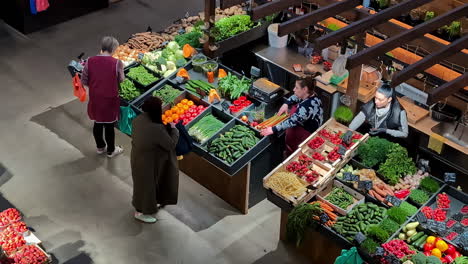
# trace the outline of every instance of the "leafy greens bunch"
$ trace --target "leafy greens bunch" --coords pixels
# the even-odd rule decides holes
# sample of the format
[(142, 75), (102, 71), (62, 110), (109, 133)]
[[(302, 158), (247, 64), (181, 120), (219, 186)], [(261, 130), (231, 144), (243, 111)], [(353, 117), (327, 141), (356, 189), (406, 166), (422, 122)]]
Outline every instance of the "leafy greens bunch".
[(211, 31), (212, 36), (214, 37), (216, 41), (221, 41), (238, 34), (247, 31), (256, 26), (256, 24), (251, 19), (249, 15), (235, 15), (233, 16), (224, 18), (215, 23), (214, 27)]

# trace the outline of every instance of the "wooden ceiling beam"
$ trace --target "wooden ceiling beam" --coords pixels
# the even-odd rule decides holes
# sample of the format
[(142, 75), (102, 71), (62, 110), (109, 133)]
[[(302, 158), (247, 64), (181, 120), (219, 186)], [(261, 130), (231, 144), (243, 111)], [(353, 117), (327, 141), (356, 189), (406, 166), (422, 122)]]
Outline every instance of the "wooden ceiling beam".
[(315, 40), (315, 47), (319, 50), (323, 49), (340, 42), (348, 38), (360, 33), (364, 32), (369, 29), (376, 25), (378, 25), (388, 21), (390, 19), (401, 15), (402, 11), (400, 10), (411, 10), (415, 8), (430, 2), (434, 0), (407, 0), (384, 10), (373, 15), (370, 15), (345, 27), (341, 29), (322, 36)]
[(336, 2), (326, 6), (313, 11), (304, 15), (294, 18), (279, 25), (278, 32), (278, 36), (284, 36), (290, 33), (295, 32), (308, 27), (317, 23), (327, 18), (332, 17), (345, 11), (355, 7), (361, 4), (362, 0), (345, 0)]
[(354, 68), (358, 65), (363, 64), (368, 60), (369, 60), (385, 53), (427, 33), (435, 30), (438, 28), (448, 24), (452, 21), (464, 16), (468, 13), (468, 4), (461, 6), (419, 25), (412, 28), (395, 36), (391, 37), (384, 41), (354, 55), (348, 58), (347, 65), (348, 69)]
[(252, 12), (251, 16), (254, 21), (267, 16), (284, 10), (291, 6), (298, 5), (302, 3), (302, 0), (277, 0), (259, 6), (253, 9)]
[(466, 35), (453, 42), (449, 45), (435, 52), (430, 54), (417, 62), (410, 65), (401, 71), (395, 74), (392, 79), (391, 86), (395, 87), (405, 81), (413, 77), (417, 74), (424, 71), (431, 66), (440, 62), (450, 56), (467, 47), (468, 47), (468, 35)]
[(430, 93), (429, 94), (429, 99), (427, 103), (432, 104), (441, 100), (449, 96), (463, 88), (468, 85), (468, 72), (467, 72), (455, 79), (440, 86), (436, 88)]

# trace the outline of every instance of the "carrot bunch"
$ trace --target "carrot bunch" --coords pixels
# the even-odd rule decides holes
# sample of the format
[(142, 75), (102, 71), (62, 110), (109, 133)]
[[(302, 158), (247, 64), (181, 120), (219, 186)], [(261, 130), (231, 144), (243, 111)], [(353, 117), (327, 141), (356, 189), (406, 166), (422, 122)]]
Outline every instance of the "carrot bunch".
[(387, 195), (391, 195), (393, 196), (395, 195), (391, 188), (386, 184), (382, 182), (379, 183), (375, 184), (374, 184), (372, 189), (368, 191), (369, 195), (370, 195), (383, 203), (389, 205), (389, 206), (393, 206), (391, 203), (387, 202), (385, 198), (386, 198)]
[[(336, 222), (338, 217), (334, 212), (334, 210), (332, 207), (325, 203), (320, 201), (315, 201), (310, 204), (319, 204), (323, 212), (327, 214), (330, 220), (323, 224), (329, 227), (333, 226)], [(320, 221), (320, 217), (318, 216), (313, 216), (313, 219), (316, 221)]]

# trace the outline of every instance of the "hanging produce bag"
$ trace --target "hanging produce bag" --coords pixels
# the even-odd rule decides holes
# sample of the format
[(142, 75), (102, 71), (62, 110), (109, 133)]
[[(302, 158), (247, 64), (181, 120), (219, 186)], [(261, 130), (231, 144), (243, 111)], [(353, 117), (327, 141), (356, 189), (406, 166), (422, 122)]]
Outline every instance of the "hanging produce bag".
[(191, 137), (186, 129), (184, 125), (182, 125), (182, 122), (176, 123), (176, 127), (179, 131), (179, 137), (178, 142), (176, 146), (176, 154), (177, 156), (181, 156), (186, 154), (192, 151), (193, 143), (193, 141)]
[(31, 14), (35, 15), (37, 14), (36, 1), (37, 0), (30, 0), (30, 10)]
[(36, 6), (37, 12), (41, 12), (47, 10), (49, 8), (49, 4), (48, 0), (36, 0)]
[(136, 113), (134, 111), (131, 107), (132, 106), (121, 106), (120, 109), (120, 118), (118, 122), (118, 129), (122, 132), (128, 135), (132, 135), (132, 122), (135, 117), (136, 117)]
[(72, 79), (73, 88), (73, 92), (74, 96), (78, 98), (80, 101), (81, 102), (85, 102), (87, 97), (86, 90), (82, 84), (81, 80), (77, 72), (74, 77)]
[(363, 262), (362, 258), (360, 256), (357, 251), (356, 247), (353, 247), (349, 250), (342, 250), (341, 256), (340, 256), (336, 259), (334, 264), (362, 264)]

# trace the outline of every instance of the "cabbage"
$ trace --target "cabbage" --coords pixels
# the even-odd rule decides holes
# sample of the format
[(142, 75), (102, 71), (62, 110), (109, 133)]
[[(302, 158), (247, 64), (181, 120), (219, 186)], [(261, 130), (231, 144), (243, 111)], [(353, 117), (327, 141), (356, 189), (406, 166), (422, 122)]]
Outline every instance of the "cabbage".
[(176, 57), (182, 56), (182, 58), (184, 58), (183, 53), (184, 52), (180, 49), (176, 51), (175, 54)]
[(175, 56), (176, 55), (171, 55), (168, 57), (167, 58), (168, 63), (170, 61), (175, 62), (177, 60)]
[(176, 72), (176, 69), (172, 69), (174, 70), (169, 70), (164, 73), (163, 76), (165, 78), (169, 77), (169, 76), (175, 72)]
[(176, 43), (178, 42), (172, 41), (170, 42), (169, 42), (166, 48), (167, 49), (172, 50), (174, 52), (180, 49), (180, 46)]
[(162, 63), (161, 67), (161, 71), (158, 72), (163, 73), (164, 73), (168, 70), (167, 69), (166, 65), (163, 65)]
[(172, 61), (168, 61), (166, 65), (167, 67), (168, 72), (170, 70), (175, 70), (177, 69), (176, 64)]

